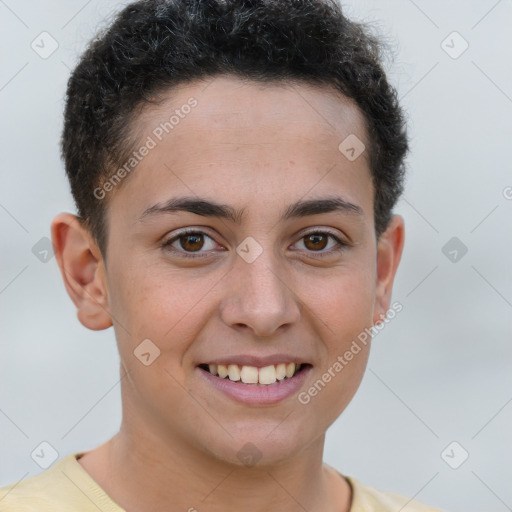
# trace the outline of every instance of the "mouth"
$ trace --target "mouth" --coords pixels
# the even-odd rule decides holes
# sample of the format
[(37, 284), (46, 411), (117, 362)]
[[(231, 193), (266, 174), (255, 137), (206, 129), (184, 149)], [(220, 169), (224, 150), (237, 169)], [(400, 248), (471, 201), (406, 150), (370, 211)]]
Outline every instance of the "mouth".
[(312, 365), (308, 363), (300, 363), (291, 362), (287, 363), (282, 363), (260, 367), (235, 364), (199, 364), (198, 368), (220, 379), (227, 380), (250, 386), (260, 386), (264, 387), (274, 385), (294, 379), (297, 375), (311, 367)]

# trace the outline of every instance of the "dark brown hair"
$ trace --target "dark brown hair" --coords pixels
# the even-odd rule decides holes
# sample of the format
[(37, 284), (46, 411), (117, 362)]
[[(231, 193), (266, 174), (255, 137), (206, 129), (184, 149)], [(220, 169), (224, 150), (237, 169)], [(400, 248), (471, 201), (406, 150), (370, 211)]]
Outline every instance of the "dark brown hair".
[(95, 238), (105, 258), (108, 233), (106, 222), (108, 198), (98, 198), (94, 191), (120, 167), (136, 142), (130, 130), (143, 105), (152, 102), (158, 94), (195, 79), (227, 74), (261, 82), (298, 81), (320, 85), (332, 85), (355, 102), (365, 117), (370, 145), (369, 152), (374, 189), (374, 213), (377, 238), (385, 230), (391, 217), (393, 208), (403, 189), (404, 160), (408, 147), (404, 117), (394, 88), (388, 83), (380, 58), (381, 43), (359, 24), (346, 18), (336, 0), (148, 0), (131, 3), (121, 10), (107, 28), (103, 29), (90, 43), (68, 81), (61, 150), (79, 217)]

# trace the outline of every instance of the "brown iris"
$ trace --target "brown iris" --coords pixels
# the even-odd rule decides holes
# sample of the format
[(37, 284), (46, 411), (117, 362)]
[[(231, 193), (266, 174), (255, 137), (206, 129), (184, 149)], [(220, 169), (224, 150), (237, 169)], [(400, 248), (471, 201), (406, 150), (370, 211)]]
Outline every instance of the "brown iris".
[[(328, 236), (324, 234), (313, 233), (304, 237), (304, 242), (306, 247), (313, 250), (321, 250), (326, 247), (327, 243)], [(311, 241), (313, 245), (312, 247), (308, 247), (308, 241)]]
[(188, 251), (196, 251), (201, 249), (204, 244), (204, 236), (198, 233), (196, 234), (186, 234), (180, 237), (180, 244), (182, 248)]

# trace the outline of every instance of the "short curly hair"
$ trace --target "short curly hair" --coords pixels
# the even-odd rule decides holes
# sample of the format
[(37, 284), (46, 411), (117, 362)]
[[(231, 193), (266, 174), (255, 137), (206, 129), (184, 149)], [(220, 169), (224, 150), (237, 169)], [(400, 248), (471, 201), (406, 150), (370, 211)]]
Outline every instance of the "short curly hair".
[(403, 190), (405, 170), (404, 160), (408, 147), (404, 114), (399, 104), (396, 91), (387, 80), (381, 60), (382, 42), (360, 24), (346, 18), (336, 0), (143, 0), (131, 3), (122, 9), (108, 26), (99, 32), (82, 55), (67, 84), (61, 151), (80, 221), (92, 234), (105, 258), (108, 233), (106, 222), (108, 201), (98, 198), (94, 192), (125, 160), (137, 142), (133, 133), (133, 124), (144, 105), (155, 101), (158, 94), (170, 91), (175, 86), (199, 79), (228, 74), (262, 83), (293, 82), (333, 86), (355, 102), (364, 115), (369, 143), (370, 168), (374, 187), (374, 214), (377, 239), (387, 226), (395, 204)]

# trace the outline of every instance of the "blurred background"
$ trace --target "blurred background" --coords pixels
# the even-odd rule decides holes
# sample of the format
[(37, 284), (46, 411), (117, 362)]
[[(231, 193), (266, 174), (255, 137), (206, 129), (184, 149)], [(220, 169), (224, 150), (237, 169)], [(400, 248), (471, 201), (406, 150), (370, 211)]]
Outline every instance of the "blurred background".
[[(411, 142), (406, 190), (396, 210), (406, 221), (406, 243), (392, 298), (404, 308), (375, 338), (367, 372), (353, 402), (326, 434), (325, 461), (345, 474), (382, 490), (392, 490), (451, 512), (512, 511), (512, 345), (511, 341), (512, 297), (512, 164), (512, 2), (508, 0), (387, 0), (342, 1), (347, 16), (371, 24), (388, 43), (391, 54), (385, 65), (407, 112)], [(0, 0), (0, 32), (2, 55), (0, 86), (1, 128), (0, 249), (0, 309), (2, 316), (0, 371), (0, 487), (44, 471), (33, 454), (42, 447), (55, 458), (96, 447), (118, 432), (121, 416), (118, 358), (112, 329), (93, 333), (78, 323), (75, 307), (66, 293), (49, 241), (51, 219), (61, 210), (76, 213), (58, 150), (66, 81), (85, 45), (107, 18), (127, 3), (108, 0), (28, 1)]]

